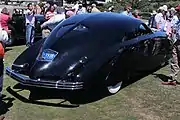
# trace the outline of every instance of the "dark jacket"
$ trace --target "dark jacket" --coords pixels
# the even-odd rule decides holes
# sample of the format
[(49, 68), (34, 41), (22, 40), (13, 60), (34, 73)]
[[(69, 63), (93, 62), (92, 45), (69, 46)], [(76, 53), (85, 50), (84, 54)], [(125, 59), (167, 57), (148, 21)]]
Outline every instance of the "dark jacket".
[(155, 15), (153, 15), (149, 18), (148, 22), (148, 26), (152, 28), (156, 28), (156, 26)]

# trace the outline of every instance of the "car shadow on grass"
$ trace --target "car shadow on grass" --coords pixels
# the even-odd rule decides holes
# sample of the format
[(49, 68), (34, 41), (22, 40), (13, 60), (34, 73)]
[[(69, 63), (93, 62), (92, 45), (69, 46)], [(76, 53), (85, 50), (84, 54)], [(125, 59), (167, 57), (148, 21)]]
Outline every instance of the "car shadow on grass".
[(9, 111), (9, 108), (13, 106), (13, 100), (14, 102), (15, 98), (6, 97), (4, 94), (2, 98), (0, 101), (0, 115), (4, 114)]
[[(74, 91), (70, 91), (54, 89), (42, 88), (30, 87), (26, 87), (20, 84), (17, 84), (11, 88), (10, 85), (7, 89), (8, 92), (21, 101), (27, 103), (42, 105), (48, 106), (59, 107), (74, 108), (79, 107), (79, 105), (87, 104), (93, 102), (100, 100), (109, 96), (112, 96), (106, 92), (105, 89), (100, 88), (102, 87), (97, 87), (93, 86), (91, 90), (84, 91), (82, 90)], [(124, 84), (122, 88), (122, 89), (128, 86), (129, 85), (134, 83), (144, 77), (148, 75), (153, 73), (155, 71), (150, 71), (152, 72), (147, 72), (141, 75), (136, 75), (136, 77), (129, 78), (129, 80), (124, 81), (123, 84)], [(24, 90), (29, 90), (30, 92), (28, 99), (19, 93), (22, 91)], [(52, 99), (63, 100), (60, 102), (56, 103), (52, 103), (52, 101), (41, 101), (44, 100), (50, 100)], [(158, 69), (154, 70), (157, 71)], [(67, 103), (68, 101), (68, 105)]]
[[(21, 101), (27, 103), (42, 105), (49, 106), (57, 107), (74, 108), (79, 107), (79, 105), (85, 104), (97, 101), (108, 96), (110, 96), (104, 90), (100, 90), (96, 88), (92, 90), (84, 91), (82, 90), (81, 92), (80, 90), (76, 91), (70, 91), (54, 89), (43, 88), (27, 87), (22, 86), (24, 85), (17, 84), (12, 88), (9, 86), (6, 90), (15, 97)], [(24, 90), (29, 90), (30, 92), (28, 99), (19, 93), (22, 91)], [(56, 103), (52, 103), (50, 100), (52, 99), (56, 99), (59, 100), (60, 102)], [(40, 101), (38, 100), (49, 100), (47, 101)]]

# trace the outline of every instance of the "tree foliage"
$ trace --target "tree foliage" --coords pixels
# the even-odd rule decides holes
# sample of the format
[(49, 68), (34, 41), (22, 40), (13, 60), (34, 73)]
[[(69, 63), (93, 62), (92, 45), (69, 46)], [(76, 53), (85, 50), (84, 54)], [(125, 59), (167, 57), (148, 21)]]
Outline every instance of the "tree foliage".
[(114, 6), (116, 11), (120, 11), (123, 10), (123, 9), (126, 4), (130, 4), (131, 5), (133, 9), (137, 9), (144, 12), (152, 12), (152, 10), (156, 10), (157, 9), (161, 6), (163, 5), (167, 5), (169, 8), (177, 6), (179, 4), (180, 4), (179, 0), (113, 0), (113, 1), (108, 3), (104, 5), (104, 8), (100, 8), (106, 10), (109, 6), (113, 5)]

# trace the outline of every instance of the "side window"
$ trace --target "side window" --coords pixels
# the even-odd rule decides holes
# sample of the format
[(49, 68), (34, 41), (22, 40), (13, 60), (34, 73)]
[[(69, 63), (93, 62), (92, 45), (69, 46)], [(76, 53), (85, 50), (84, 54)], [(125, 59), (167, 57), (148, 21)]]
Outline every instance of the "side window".
[(149, 44), (150, 44), (148, 40), (146, 41), (141, 41), (141, 42), (137, 44), (136, 49), (136, 53), (137, 51), (140, 55), (141, 54), (145, 56), (148, 56), (149, 55), (149, 51), (150, 47)]
[(152, 33), (152, 31), (144, 24), (140, 24), (138, 27), (131, 31), (125, 34), (125, 36), (126, 40), (130, 40), (139, 36), (140, 36)]
[(141, 25), (139, 26), (137, 31), (136, 32), (136, 37), (139, 36), (148, 34), (152, 32), (146, 25), (143, 24), (139, 24)]
[(162, 51), (160, 50), (161, 48), (161, 39), (156, 38), (154, 41), (152, 52), (152, 55), (156, 55), (160, 53), (158, 52)]
[(125, 33), (124, 39), (126, 40), (130, 40), (136, 37), (135, 32), (135, 30), (133, 30), (133, 31)]

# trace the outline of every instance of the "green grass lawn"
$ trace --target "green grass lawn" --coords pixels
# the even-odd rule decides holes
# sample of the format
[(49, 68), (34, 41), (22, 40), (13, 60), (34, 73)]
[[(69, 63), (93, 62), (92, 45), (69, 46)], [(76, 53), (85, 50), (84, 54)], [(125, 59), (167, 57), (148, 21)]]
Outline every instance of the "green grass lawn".
[[(66, 94), (71, 94), (66, 92), (63, 95), (63, 91), (53, 91), (60, 96), (58, 97), (53, 97), (57, 99), (50, 99), (52, 94), (53, 94), (51, 90), (38, 89), (31, 92), (33, 93), (35, 92), (37, 96), (46, 96), (50, 98), (48, 99), (42, 98), (36, 102), (28, 101), (27, 99), (30, 93), (29, 90), (20, 91), (17, 95), (15, 93), (18, 89), (12, 88), (18, 83), (9, 77), (5, 75), (4, 82), (4, 90), (3, 92), (6, 96), (4, 100), (3, 107), (0, 108), (5, 113), (6, 119), (4, 120), (180, 120), (180, 86), (165, 86), (161, 85), (161, 79), (151, 74), (129, 85), (121, 90), (117, 94), (110, 96), (104, 96), (97, 91), (93, 93), (87, 93), (87, 95), (79, 94), (75, 91), (73, 97), (75, 101), (72, 105), (67, 101), (63, 102), (64, 100), (62, 96), (66, 96)], [(5, 66), (10, 66), (15, 58), (25, 49), (25, 46), (17, 46), (10, 48), (12, 49), (6, 52), (5, 62)], [(168, 67), (165, 67), (155, 72), (157, 74), (168, 74)], [(81, 104), (78, 107), (75, 103)]]

